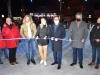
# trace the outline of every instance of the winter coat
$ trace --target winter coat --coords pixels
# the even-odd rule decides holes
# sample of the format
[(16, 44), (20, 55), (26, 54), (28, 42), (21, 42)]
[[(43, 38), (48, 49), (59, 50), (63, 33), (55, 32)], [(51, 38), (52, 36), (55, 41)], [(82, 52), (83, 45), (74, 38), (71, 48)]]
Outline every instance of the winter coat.
[(87, 38), (88, 34), (87, 24), (83, 21), (81, 22), (79, 27), (78, 29), (76, 21), (73, 21), (73, 23), (72, 21), (69, 29), (68, 34), (69, 40), (70, 38), (74, 41), (71, 42), (72, 46), (72, 47), (77, 48), (83, 48), (84, 47), (84, 43), (86, 42), (81, 42), (82, 39), (86, 40), (85, 39)]
[(96, 24), (91, 31), (90, 34), (90, 41), (91, 45), (96, 47), (100, 47), (100, 42), (96, 42), (96, 39), (100, 39), (100, 27), (98, 28)]
[[(2, 33), (3, 37), (6, 39), (19, 38), (20, 38), (20, 33), (18, 27), (14, 24), (13, 23), (11, 30), (8, 26), (7, 24), (4, 28), (3, 26)], [(14, 48), (18, 46), (18, 40), (6, 40), (6, 46), (9, 48)]]
[[(51, 30), (50, 37), (58, 38), (63, 39), (66, 35), (65, 30), (63, 26), (64, 25), (60, 25), (60, 23), (56, 30), (55, 32), (54, 25), (51, 26)], [(56, 52), (62, 51), (62, 40), (58, 40), (58, 41), (53, 40), (52, 43), (52, 50)]]
[[(2, 49), (6, 47), (6, 44), (4, 40), (0, 40), (0, 49)], [(2, 35), (0, 33), (0, 39), (3, 39)]]
[[(28, 38), (28, 26), (25, 24), (24, 23), (21, 27), (20, 32), (21, 36), (27, 38)], [(32, 35), (33, 38), (36, 34), (36, 26), (33, 22), (32, 24), (31, 22), (30, 27)]]
[[(47, 37), (48, 38), (48, 37), (50, 33), (50, 29), (48, 25), (47, 28), (45, 24), (42, 29), (40, 26), (40, 24), (37, 29), (37, 33), (36, 36), (38, 36), (40, 38), (44, 38), (46, 35)], [(38, 44), (44, 45), (48, 45), (49, 43), (49, 39), (43, 39), (39, 39), (37, 40)]]

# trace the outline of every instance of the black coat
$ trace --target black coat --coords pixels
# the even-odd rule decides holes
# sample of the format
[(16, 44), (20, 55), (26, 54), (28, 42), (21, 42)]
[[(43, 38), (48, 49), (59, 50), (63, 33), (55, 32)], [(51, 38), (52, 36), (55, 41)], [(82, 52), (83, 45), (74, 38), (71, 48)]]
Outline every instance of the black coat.
[[(65, 30), (63, 26), (64, 25), (59, 25), (56, 30), (55, 32), (54, 28), (54, 24), (53, 26), (52, 24), (51, 29), (50, 37), (58, 38), (63, 39), (65, 36), (66, 35)], [(54, 41), (53, 39), (52, 44), (52, 50), (56, 52), (62, 51), (62, 40)]]
[[(36, 37), (37, 36), (40, 38), (44, 38), (46, 35), (47, 37), (48, 38), (50, 31), (50, 29), (48, 25), (47, 28), (45, 24), (42, 29), (41, 27), (40, 29), (40, 24), (37, 29)], [(48, 45), (49, 43), (49, 39), (39, 39), (37, 41), (39, 45), (44, 46), (44, 45)]]
[(48, 25), (47, 28), (45, 24), (42, 29), (41, 27), (40, 29), (40, 24), (37, 29), (36, 37), (37, 36), (40, 38), (44, 38), (46, 35), (48, 38), (50, 31), (50, 29)]
[(97, 29), (97, 25), (95, 25), (90, 33), (90, 42), (92, 46), (100, 47), (100, 42), (96, 42), (95, 39), (100, 39), (100, 27), (98, 28)]

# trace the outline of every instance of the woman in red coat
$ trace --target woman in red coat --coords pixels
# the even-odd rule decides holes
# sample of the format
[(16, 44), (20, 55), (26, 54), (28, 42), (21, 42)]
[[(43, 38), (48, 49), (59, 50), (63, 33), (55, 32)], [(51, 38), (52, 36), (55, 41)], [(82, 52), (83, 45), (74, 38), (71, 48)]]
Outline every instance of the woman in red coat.
[(18, 40), (11, 40), (13, 38), (19, 38), (20, 37), (20, 33), (18, 27), (14, 24), (12, 22), (11, 18), (6, 18), (6, 24), (4, 26), (2, 30), (2, 34), (5, 39), (10, 39), (10, 40), (6, 40), (6, 45), (9, 50), (9, 61), (11, 65), (14, 65), (19, 63), (16, 61), (16, 51), (18, 44)]

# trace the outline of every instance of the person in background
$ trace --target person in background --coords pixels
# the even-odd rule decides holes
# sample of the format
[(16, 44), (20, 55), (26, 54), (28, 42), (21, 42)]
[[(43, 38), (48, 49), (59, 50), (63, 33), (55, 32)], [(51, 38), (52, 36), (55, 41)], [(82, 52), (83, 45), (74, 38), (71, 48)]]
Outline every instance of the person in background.
[[(36, 35), (36, 30), (37, 32), (36, 27), (36, 26), (32, 19), (33, 18), (29, 15), (26, 15), (23, 20), (23, 24), (21, 26), (20, 33), (23, 38), (27, 38), (27, 39), (23, 41), (25, 41), (26, 53), (27, 61), (27, 65), (31, 64), (30, 63), (30, 61), (34, 64), (36, 64), (35, 59), (34, 61), (35, 53), (35, 48), (34, 50), (35, 46), (35, 40), (34, 39)], [(32, 49), (32, 50), (31, 51), (31, 49)]]
[[(100, 59), (100, 16), (97, 20), (96, 26), (95, 24), (94, 26), (90, 33), (90, 42), (92, 46), (92, 61), (87, 65), (91, 66), (95, 65), (95, 68), (98, 69), (99, 69)], [(98, 53), (97, 62), (96, 59), (96, 53), (97, 55)], [(96, 63), (94, 62), (96, 61)]]
[(86, 37), (87, 39), (88, 34), (87, 23), (82, 20), (82, 13), (78, 12), (80, 13), (76, 13), (75, 18), (76, 16), (76, 20), (72, 22), (71, 23), (68, 33), (69, 41), (71, 42), (73, 51), (73, 63), (70, 64), (70, 66), (73, 66), (77, 64), (77, 56), (78, 54), (79, 63), (81, 70), (83, 67), (83, 50)]
[(0, 64), (4, 64), (3, 63), (1, 60), (1, 58), (3, 54), (3, 48), (7, 47), (6, 46), (5, 41), (1, 39), (3, 39), (1, 32), (1, 28), (0, 30)]
[[(48, 26), (45, 18), (41, 18), (41, 24), (38, 26), (37, 31), (36, 37), (37, 36), (38, 47), (41, 58), (40, 64), (43, 64), (44, 62), (44, 65), (47, 65), (46, 59), (47, 57), (47, 48), (49, 43), (49, 39), (47, 39), (49, 35), (50, 31), (50, 30), (49, 26)], [(39, 37), (40, 39), (38, 39)], [(43, 39), (41, 39), (41, 38), (42, 38)]]
[[(13, 23), (10, 17), (9, 17), (5, 19), (7, 20), (6, 21), (5, 25), (2, 30), (2, 34), (5, 39), (19, 38), (20, 38), (20, 33), (18, 27), (14, 24)], [(19, 64), (18, 63), (16, 60), (16, 52), (18, 45), (19, 40), (6, 40), (5, 43), (6, 41), (6, 46), (9, 50), (9, 61), (11, 65)]]
[(59, 18), (60, 17), (56, 16), (54, 18), (54, 23), (51, 27), (51, 28), (50, 32), (51, 30), (50, 35), (52, 42), (52, 48), (53, 52), (54, 62), (50, 65), (53, 65), (58, 64), (57, 70), (58, 69), (62, 68), (61, 67), (62, 61), (62, 40), (59, 39), (63, 39), (66, 35), (65, 30), (63, 26), (63, 24), (62, 26), (59, 22)]
[[(2, 49), (4, 54), (5, 58), (9, 60), (9, 58), (7, 52), (7, 48), (4, 48)], [(0, 34), (2, 34), (1, 29), (0, 27)], [(5, 23), (4, 26), (6, 26)], [(4, 38), (3, 37), (3, 39), (4, 39)]]
[[(8, 53), (7, 52), (7, 48), (5, 48), (7, 47), (3, 48), (3, 52), (5, 57), (5, 59), (9, 60)], [(4, 39), (4, 38), (3, 37), (3, 39)]]

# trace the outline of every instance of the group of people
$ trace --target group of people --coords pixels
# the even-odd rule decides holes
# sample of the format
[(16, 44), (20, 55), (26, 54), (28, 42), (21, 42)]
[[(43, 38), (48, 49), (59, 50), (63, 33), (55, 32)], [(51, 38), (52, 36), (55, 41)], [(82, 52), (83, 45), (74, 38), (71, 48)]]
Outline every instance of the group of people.
[[(29, 65), (31, 61), (33, 64), (37, 64), (36, 63), (34, 59), (35, 55), (35, 39), (37, 39), (38, 48), (41, 60), (40, 59), (40, 64), (48, 65), (46, 60), (47, 56), (47, 50), (49, 42), (48, 36), (49, 37), (51, 38), (54, 61), (51, 65), (53, 65), (58, 64), (58, 65), (57, 69), (61, 69), (62, 59), (62, 39), (66, 36), (66, 32), (63, 26), (59, 22), (60, 20), (58, 16), (55, 16), (53, 22), (54, 20), (54, 24), (49, 27), (45, 18), (41, 18), (41, 22), (38, 26), (37, 28), (30, 15), (26, 15), (23, 19), (23, 24), (21, 25), (21, 29), (19, 30), (17, 26), (12, 22), (11, 18), (6, 18), (6, 22), (3, 27), (2, 29), (2, 33), (0, 35), (0, 52), (1, 54), (1, 50), (6, 47), (9, 49), (9, 61), (11, 65), (19, 64), (18, 63), (16, 60), (16, 50), (18, 46), (18, 43), (20, 39), (13, 39), (16, 38), (23, 38), (25, 42), (27, 62), (27, 65)], [(87, 23), (82, 20), (82, 13), (76, 13), (75, 18), (76, 16), (76, 20), (72, 22), (71, 23), (70, 27), (68, 31), (68, 33), (69, 41), (70, 41), (72, 45), (71, 44), (73, 51), (73, 62), (69, 65), (72, 66), (73, 66), (77, 64), (77, 54), (78, 56), (80, 68), (83, 68), (83, 50), (85, 41), (88, 35)], [(100, 19), (99, 17), (96, 24), (93, 28), (90, 33), (90, 40), (92, 47), (92, 61), (87, 65), (93, 66), (91, 65), (96, 65), (95, 68), (97, 69), (99, 68), (100, 60), (100, 33), (99, 35), (100, 27)], [(98, 56), (97, 61), (95, 64), (96, 58), (96, 51), (98, 51)], [(1, 59), (1, 55), (0, 58), (0, 62), (2, 62)], [(5, 40), (2, 40), (3, 39)]]

